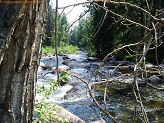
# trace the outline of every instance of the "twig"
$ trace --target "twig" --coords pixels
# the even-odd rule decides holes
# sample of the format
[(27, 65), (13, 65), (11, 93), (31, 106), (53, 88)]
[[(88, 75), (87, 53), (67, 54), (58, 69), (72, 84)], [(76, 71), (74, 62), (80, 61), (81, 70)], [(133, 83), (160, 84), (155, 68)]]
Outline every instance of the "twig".
[(128, 22), (132, 23), (134, 25), (139, 26), (145, 29), (150, 31), (151, 30), (147, 27), (141, 24), (136, 22), (124, 17), (123, 16), (116, 13), (108, 9), (103, 7), (100, 5), (96, 3), (92, 3), (95, 5), (108, 12), (121, 19)]
[(89, 8), (87, 11), (76, 20), (67, 28), (66, 32), (78, 21), (86, 15), (89, 11)]
[[(161, 20), (151, 15), (151, 13), (140, 7), (136, 5), (126, 2), (117, 2), (110, 0), (108, 0), (107, 3), (111, 4), (109, 3), (116, 5), (122, 5), (128, 7), (134, 8), (145, 13), (146, 14), (151, 18), (156, 21), (157, 21)], [(96, 1), (105, 1), (103, 0), (93, 0)]]
[(162, 87), (160, 88), (153, 85), (149, 83), (146, 84), (153, 88), (159, 90), (164, 90), (164, 88)]
[(53, 74), (56, 72), (54, 71), (48, 71), (50, 72), (46, 72), (42, 77), (43, 78), (48, 74), (50, 73)]
[(64, 7), (60, 7), (57, 9), (64, 9), (69, 7), (76, 6), (84, 4), (89, 4), (93, 2), (80, 2), (82, 3), (72, 4)]
[(163, 73), (161, 72), (159, 63), (158, 59), (157, 46), (157, 33), (154, 23), (152, 21), (153, 29), (154, 27), (155, 37), (155, 54), (156, 62), (158, 66), (158, 70), (159, 74)]
[[(95, 32), (91, 34), (92, 37), (96, 37), (95, 36), (100, 30), (104, 22), (107, 15), (107, 12), (105, 12), (104, 18), (103, 15), (100, 21), (97, 25), (95, 29), (96, 31), (97, 32), (93, 31)], [(97, 30), (97, 28), (98, 28), (98, 29)]]
[(108, 111), (107, 103), (106, 102), (107, 92), (107, 88), (109, 83), (106, 83), (106, 86), (104, 90), (104, 100), (105, 110)]

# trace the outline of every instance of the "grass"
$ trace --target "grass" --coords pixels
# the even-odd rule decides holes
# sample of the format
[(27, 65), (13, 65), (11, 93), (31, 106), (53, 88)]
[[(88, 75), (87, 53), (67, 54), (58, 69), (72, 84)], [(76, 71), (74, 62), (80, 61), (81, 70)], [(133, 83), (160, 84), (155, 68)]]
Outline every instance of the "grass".
[[(68, 53), (72, 54), (77, 52), (78, 48), (77, 46), (69, 45), (66, 46), (58, 47), (58, 53), (59, 53), (70, 54)], [(51, 47), (42, 47), (42, 54), (45, 54), (50, 53), (55, 54), (56, 51), (55, 48)]]

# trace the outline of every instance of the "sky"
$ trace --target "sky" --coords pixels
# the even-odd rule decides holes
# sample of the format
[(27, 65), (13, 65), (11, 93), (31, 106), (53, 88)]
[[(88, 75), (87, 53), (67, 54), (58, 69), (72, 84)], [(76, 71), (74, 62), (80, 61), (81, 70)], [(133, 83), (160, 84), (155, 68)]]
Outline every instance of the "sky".
[[(67, 15), (68, 22), (70, 23), (77, 19), (81, 12), (82, 13), (85, 9), (86, 8), (81, 6), (83, 5), (78, 5), (80, 6), (73, 7), (75, 8), (71, 11), (72, 7), (70, 7), (66, 9), (65, 8), (65, 12)], [(58, 0), (59, 2), (59, 7), (64, 7), (70, 5), (79, 3), (88, 1), (86, 0)], [(52, 4), (55, 9), (56, 1), (57, 0), (51, 0), (50, 3), (51, 4)], [(62, 10), (59, 10), (60, 13)], [(66, 13), (71, 12), (69, 14)]]

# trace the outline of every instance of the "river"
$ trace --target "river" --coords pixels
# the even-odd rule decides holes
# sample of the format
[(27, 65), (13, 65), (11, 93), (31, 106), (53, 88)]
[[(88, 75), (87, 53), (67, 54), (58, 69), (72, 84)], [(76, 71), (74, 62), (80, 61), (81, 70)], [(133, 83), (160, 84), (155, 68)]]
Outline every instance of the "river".
[[(84, 80), (89, 83), (93, 83), (94, 81), (98, 81), (107, 79), (116, 81), (111, 84), (108, 84), (107, 91), (106, 101), (106, 105), (110, 114), (116, 118), (120, 122), (127, 123), (132, 122), (135, 106), (135, 100), (132, 88), (133, 77), (129, 73), (124, 74), (119, 71), (113, 71), (115, 69), (106, 67), (104, 66), (112, 66), (115, 61), (114, 59), (111, 59), (103, 65), (103, 67), (99, 70), (101, 71), (92, 77), (92, 73), (97, 69), (101, 62), (97, 60), (98, 61), (87, 60), (87, 52), (83, 51), (79, 51), (75, 54), (68, 54), (69, 60), (68, 58), (69, 63), (67, 64), (71, 67), (70, 73)], [(99, 120), (103, 118), (108, 123), (112, 121), (104, 115), (98, 108), (93, 100), (88, 93), (87, 87), (85, 83), (78, 79), (72, 76), (69, 77), (69, 82), (63, 86), (57, 89), (54, 93), (49, 96), (51, 97), (45, 101), (58, 104), (79, 117), (83, 120), (87, 122), (95, 121)], [(143, 99), (143, 103), (146, 111), (151, 122), (158, 123), (162, 123), (164, 120), (164, 92), (159, 90), (153, 89), (146, 86), (140, 87), (141, 91), (141, 95)], [(99, 84), (94, 86), (92, 90), (96, 98), (102, 107), (105, 107), (104, 102), (104, 89), (106, 86), (106, 84)], [(49, 70), (42, 70), (40, 69), (38, 73), (38, 78), (37, 87), (39, 87), (42, 83), (46, 83), (47, 81), (57, 79), (56, 74), (49, 73), (42, 79), (43, 75)], [(56, 57), (50, 54), (42, 57), (41, 62), (52, 67), (54, 70), (56, 63)], [(63, 56), (59, 56), (59, 65), (63, 67)], [(36, 96), (37, 99), (42, 98), (38, 93)], [(140, 112), (140, 108), (136, 105), (138, 111)], [(136, 120), (140, 123), (140, 118)], [(138, 78), (139, 81), (142, 81), (142, 79)], [(112, 70), (112, 74), (108, 75)], [(161, 86), (164, 87), (162, 82)], [(142, 115), (140, 113), (138, 115)]]

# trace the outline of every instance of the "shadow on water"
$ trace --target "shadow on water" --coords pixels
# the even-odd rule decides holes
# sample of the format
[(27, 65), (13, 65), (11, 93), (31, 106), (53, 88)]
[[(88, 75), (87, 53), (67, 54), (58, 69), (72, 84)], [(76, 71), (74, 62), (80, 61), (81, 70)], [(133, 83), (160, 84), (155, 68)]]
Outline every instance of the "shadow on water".
[[(107, 117), (103, 115), (101, 111), (97, 107), (93, 101), (93, 99), (88, 95), (88, 91), (86, 86), (83, 82), (76, 78), (70, 77), (69, 82), (63, 86), (57, 89), (50, 97), (47, 101), (50, 102), (56, 103), (60, 105), (69, 111), (76, 115), (82, 119), (87, 122), (99, 120), (104, 117), (107, 123), (112, 122)], [(128, 76), (127, 73), (130, 71), (125, 70), (123, 74), (118, 71), (111, 77), (111, 81), (112, 79), (122, 75), (124, 79), (117, 79), (114, 82), (108, 83), (106, 101), (108, 109), (110, 114), (116, 118), (118, 122), (125, 123), (129, 123), (133, 121), (134, 115), (135, 106), (137, 107), (137, 111), (141, 116), (139, 105), (136, 105), (135, 98), (133, 92), (133, 86), (132, 84), (133, 80), (132, 76)], [(144, 85), (140, 87), (141, 94), (143, 101), (144, 106), (149, 118), (152, 123), (164, 123), (164, 92), (159, 90), (154, 89)], [(96, 61), (87, 61), (87, 52), (80, 51), (76, 54), (71, 54), (67, 56), (70, 58), (70, 64), (69, 64), (71, 68), (70, 73), (75, 75), (88, 82), (88, 81), (92, 82), (98, 79), (98, 80), (105, 79), (109, 78), (109, 76), (101, 77), (100, 75), (96, 75), (96, 76), (90, 79), (90, 77), (94, 70), (97, 69), (100, 62)], [(104, 89), (106, 86), (106, 84), (95, 84), (92, 90), (96, 98), (102, 107), (105, 107), (104, 102)], [(38, 74), (38, 88), (40, 84), (49, 80), (54, 80), (57, 74), (47, 74), (43, 80), (42, 76), (48, 71), (44, 71), (40, 70)], [(55, 57), (49, 57), (45, 56), (41, 60), (44, 64), (48, 64), (55, 68)], [(108, 73), (113, 69), (101, 69), (104, 73)], [(63, 61), (62, 57), (60, 57), (59, 60), (60, 66)], [(136, 118), (136, 122), (141, 122), (141, 120)], [(96, 77), (100, 76), (100, 78)]]

